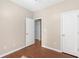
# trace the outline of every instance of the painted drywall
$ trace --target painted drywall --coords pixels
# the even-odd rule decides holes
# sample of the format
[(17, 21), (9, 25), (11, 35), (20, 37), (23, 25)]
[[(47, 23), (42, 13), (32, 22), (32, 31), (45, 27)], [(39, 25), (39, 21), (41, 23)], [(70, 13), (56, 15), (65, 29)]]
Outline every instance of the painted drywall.
[(15, 51), (14, 50), (25, 46), (26, 42), (25, 37), (25, 23), (26, 15), (28, 17), (32, 17), (32, 13), (29, 11), (11, 2), (7, 0), (0, 0), (0, 55), (4, 54), (11, 51)]
[(41, 25), (40, 20), (36, 20), (35, 23), (35, 39), (41, 40), (39, 39), (41, 39), (40, 36), (41, 32), (40, 34), (40, 23)]
[(43, 46), (52, 47), (50, 48), (60, 49), (60, 14), (63, 12), (73, 10), (78, 10), (79, 8), (79, 0), (66, 0), (60, 3), (49, 7), (45, 9), (40, 11), (36, 11), (34, 14), (34, 18), (41, 18), (42, 20), (42, 42)]

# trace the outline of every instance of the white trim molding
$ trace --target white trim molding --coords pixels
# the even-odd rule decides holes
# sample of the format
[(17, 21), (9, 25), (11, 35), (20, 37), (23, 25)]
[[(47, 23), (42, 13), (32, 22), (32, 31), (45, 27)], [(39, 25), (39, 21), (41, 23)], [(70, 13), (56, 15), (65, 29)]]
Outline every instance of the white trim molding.
[(79, 52), (77, 51), (73, 52), (75, 51), (71, 52), (73, 51), (63, 51), (71, 55), (73, 55), (79, 57)]
[(43, 45), (42, 47), (55, 51), (62, 53), (63, 52), (73, 55), (79, 57), (79, 53), (77, 52), (73, 52), (63, 51), (53, 48), (46, 46)]
[(1, 58), (12, 53), (13, 53), (26, 47), (27, 46), (22, 46), (24, 47), (21, 47), (17, 49), (11, 51), (7, 53), (5, 53), (1, 55), (0, 54), (0, 58)]
[(52, 50), (62, 53), (62, 51), (57, 49), (46, 46), (43, 45), (42, 47)]

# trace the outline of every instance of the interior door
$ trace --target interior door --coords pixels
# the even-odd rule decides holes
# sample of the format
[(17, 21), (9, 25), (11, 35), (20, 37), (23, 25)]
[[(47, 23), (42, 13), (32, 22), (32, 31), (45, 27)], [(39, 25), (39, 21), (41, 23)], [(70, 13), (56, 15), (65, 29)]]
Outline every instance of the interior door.
[(34, 44), (34, 40), (35, 42), (34, 37), (34, 20), (29, 18), (26, 18), (26, 46), (30, 46), (30, 45)]
[(77, 32), (76, 30), (78, 29), (76, 28), (77, 26), (76, 18), (73, 13), (66, 12), (68, 13), (63, 13), (61, 16), (61, 35), (60, 33), (61, 37), (61, 50), (64, 52), (70, 53), (76, 51), (76, 42), (77, 36), (76, 38), (77, 34), (76, 36)]

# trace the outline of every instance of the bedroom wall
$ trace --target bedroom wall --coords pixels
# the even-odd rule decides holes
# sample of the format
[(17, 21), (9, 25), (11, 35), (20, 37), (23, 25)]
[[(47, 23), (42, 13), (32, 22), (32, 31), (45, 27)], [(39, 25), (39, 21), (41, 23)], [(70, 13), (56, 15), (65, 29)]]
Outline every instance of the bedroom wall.
[(19, 6), (18, 5), (11, 2), (7, 0), (0, 0), (0, 55), (1, 55), (14, 50), (25, 46), (26, 43), (25, 38), (25, 20), (26, 16), (32, 18), (32, 12), (29, 11)]
[(60, 3), (49, 7), (39, 11), (36, 11), (34, 14), (34, 18), (38, 18), (37, 19), (41, 18), (42, 20), (42, 32), (43, 30), (42, 35), (42, 42), (43, 46), (46, 46), (51, 48), (60, 49), (60, 14), (63, 12), (73, 10), (78, 10), (79, 8), (79, 0), (64, 0), (64, 1)]

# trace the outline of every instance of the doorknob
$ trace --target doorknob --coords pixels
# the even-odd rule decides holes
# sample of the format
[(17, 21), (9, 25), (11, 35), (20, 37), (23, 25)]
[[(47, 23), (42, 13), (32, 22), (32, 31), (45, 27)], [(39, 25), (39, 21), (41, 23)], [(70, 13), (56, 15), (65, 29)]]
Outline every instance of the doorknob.
[(28, 33), (25, 34), (28, 35)]
[(78, 33), (79, 35), (79, 32)]
[(63, 38), (65, 35), (66, 34), (62, 34)]

